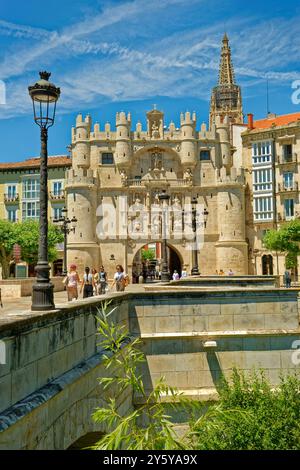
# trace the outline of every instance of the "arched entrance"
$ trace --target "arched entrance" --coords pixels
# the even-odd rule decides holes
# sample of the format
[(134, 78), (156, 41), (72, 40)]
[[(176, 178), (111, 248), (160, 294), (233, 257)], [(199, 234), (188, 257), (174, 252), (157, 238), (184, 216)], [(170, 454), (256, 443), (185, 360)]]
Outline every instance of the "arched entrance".
[[(143, 282), (150, 282), (155, 280), (159, 280), (159, 274), (161, 270), (162, 258), (161, 260), (162, 246), (161, 242), (154, 242), (145, 245), (138, 250), (134, 257), (132, 265), (132, 283), (139, 283), (139, 276), (143, 276)], [(182, 264), (181, 257), (172, 246), (168, 245), (168, 261), (170, 274), (172, 275), (175, 269), (181, 276)]]
[(271, 255), (263, 255), (262, 258), (262, 274), (265, 275), (273, 275), (273, 256)]

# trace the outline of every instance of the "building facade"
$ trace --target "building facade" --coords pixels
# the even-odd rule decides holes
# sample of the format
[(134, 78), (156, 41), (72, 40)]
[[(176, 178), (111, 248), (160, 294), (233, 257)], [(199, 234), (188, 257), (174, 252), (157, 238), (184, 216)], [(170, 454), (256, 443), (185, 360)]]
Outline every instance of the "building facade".
[[(213, 89), (210, 114), (211, 124), (209, 128), (203, 123), (198, 127), (195, 113), (186, 112), (180, 116), (180, 128), (176, 128), (173, 122), (166, 126), (163, 112), (154, 108), (147, 113), (147, 125), (144, 130), (139, 122), (132, 130), (130, 114), (117, 113), (114, 131), (108, 122), (101, 129), (98, 123), (93, 124), (90, 116), (77, 115), (76, 125), (72, 130), (72, 168), (67, 173), (66, 185), (67, 203), (70, 216), (75, 215), (78, 220), (76, 233), (69, 236), (68, 251), (68, 262), (75, 262), (82, 270), (85, 265), (96, 267), (103, 264), (111, 277), (115, 269), (116, 262), (123, 265), (128, 273), (135, 275), (140, 268), (141, 249), (149, 244), (160, 244), (162, 234), (160, 218), (154, 219), (159, 207), (158, 194), (164, 189), (170, 196), (169, 206), (168, 237), (170, 269), (192, 271), (192, 248), (185, 231), (190, 223), (187, 218), (192, 198), (196, 197), (200, 206), (208, 211), (207, 223), (199, 223), (203, 238), (198, 255), (201, 274), (214, 274), (218, 271), (232, 269), (235, 274), (245, 274), (248, 270), (248, 247), (245, 229), (245, 181), (243, 168), (234, 164), (234, 149), (232, 141), (232, 123), (243, 125), (242, 105), (240, 89), (235, 83), (227, 35), (223, 39), (218, 87)], [(107, 221), (107, 214), (118, 213), (117, 221)], [(115, 227), (108, 236), (110, 223)]]
[[(0, 163), (0, 219), (9, 220), (13, 222), (23, 221), (28, 219), (39, 220), (40, 177), (40, 172), (39, 168), (40, 162), (40, 158), (31, 158), (20, 162)], [(65, 204), (65, 191), (64, 187), (65, 183), (66, 170), (71, 167), (71, 159), (66, 156), (50, 156), (48, 159), (48, 189), (49, 201), (48, 208), (49, 220), (59, 217)], [(53, 275), (60, 269), (61, 260), (58, 260), (53, 269)], [(33, 266), (30, 265), (28, 275), (34, 275)]]
[[(246, 208), (247, 240), (249, 244), (249, 274), (283, 274), (285, 270), (285, 256), (268, 250), (263, 246), (263, 236), (268, 229), (277, 229), (284, 223), (300, 216), (300, 203), (299, 198), (300, 176), (300, 112), (286, 115), (277, 116), (270, 113), (266, 119), (254, 120), (252, 114), (248, 114), (248, 125), (246, 130), (242, 133), (243, 163), (246, 169)], [(297, 271), (293, 274), (297, 275)]]

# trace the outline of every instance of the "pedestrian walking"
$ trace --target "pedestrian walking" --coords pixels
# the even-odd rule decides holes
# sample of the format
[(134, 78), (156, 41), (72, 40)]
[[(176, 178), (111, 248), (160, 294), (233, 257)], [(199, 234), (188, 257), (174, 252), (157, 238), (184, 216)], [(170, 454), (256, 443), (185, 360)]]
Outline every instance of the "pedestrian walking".
[(116, 266), (116, 271), (114, 275), (114, 279), (112, 284), (111, 287), (112, 289), (115, 285), (116, 287), (116, 291), (124, 291), (125, 289), (124, 274), (124, 270), (121, 264)]
[(81, 293), (83, 289), (83, 298), (91, 297), (93, 296), (94, 284), (93, 276), (91, 272), (89, 267), (86, 267), (85, 269), (85, 273), (84, 273), (80, 291)]
[(77, 300), (78, 298), (78, 283), (80, 283), (79, 274), (78, 276), (77, 268), (75, 264), (71, 264), (70, 267), (69, 271), (63, 281), (66, 287), (68, 299), (68, 301)]
[(101, 266), (98, 275), (99, 279), (98, 288), (98, 295), (102, 295), (106, 293), (107, 281), (107, 274), (103, 266)]
[(290, 288), (291, 286), (291, 275), (289, 271), (287, 269), (284, 274), (284, 283), (286, 288)]

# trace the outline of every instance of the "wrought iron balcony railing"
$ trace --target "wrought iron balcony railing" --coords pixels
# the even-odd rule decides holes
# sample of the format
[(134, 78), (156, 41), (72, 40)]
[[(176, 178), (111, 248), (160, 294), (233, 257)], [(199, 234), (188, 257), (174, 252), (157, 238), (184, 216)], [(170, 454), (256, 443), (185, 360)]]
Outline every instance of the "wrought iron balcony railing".
[(19, 194), (17, 193), (13, 194), (4, 194), (4, 202), (7, 203), (14, 203), (19, 202)]

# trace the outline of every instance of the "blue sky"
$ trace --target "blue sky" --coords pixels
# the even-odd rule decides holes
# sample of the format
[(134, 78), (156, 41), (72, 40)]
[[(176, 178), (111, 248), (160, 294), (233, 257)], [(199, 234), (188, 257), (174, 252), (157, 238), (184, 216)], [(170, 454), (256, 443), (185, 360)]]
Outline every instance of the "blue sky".
[(63, 0), (16, 2), (0, 0), (0, 78), (6, 84), (6, 105), (0, 105), (0, 161), (16, 161), (39, 154), (39, 129), (33, 124), (31, 103), (26, 88), (37, 79), (39, 69), (52, 71), (52, 80), (62, 91), (56, 123), (49, 133), (49, 154), (67, 154), (66, 147), (70, 143), (71, 128), (78, 112), (90, 113), (94, 122), (99, 121), (101, 129), (107, 121), (114, 123), (116, 111), (131, 111), (134, 127), (137, 120), (145, 121), (145, 113), (155, 104), (165, 112), (165, 125), (172, 120), (178, 125), (180, 111), (197, 111), (198, 127), (208, 119), (210, 91), (217, 81), (221, 40), (225, 29), (229, 37), (237, 83), (242, 86), (244, 113), (253, 112), (257, 119), (266, 116), (266, 81), (268, 77), (270, 110), (278, 114), (300, 112), (300, 106), (292, 103), (292, 82), (300, 78), (300, 3), (293, 0), (281, 1), (195, 0)]

